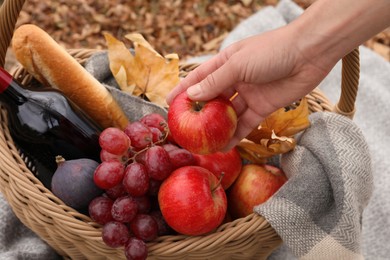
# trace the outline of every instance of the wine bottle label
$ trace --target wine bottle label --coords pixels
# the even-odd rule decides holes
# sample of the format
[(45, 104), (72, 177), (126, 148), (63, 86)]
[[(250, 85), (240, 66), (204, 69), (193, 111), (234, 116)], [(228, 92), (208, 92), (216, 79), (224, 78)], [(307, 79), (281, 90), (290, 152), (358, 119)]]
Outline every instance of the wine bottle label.
[(7, 71), (0, 67), (0, 94), (6, 90), (11, 83), (13, 79), (12, 78), (12, 77)]

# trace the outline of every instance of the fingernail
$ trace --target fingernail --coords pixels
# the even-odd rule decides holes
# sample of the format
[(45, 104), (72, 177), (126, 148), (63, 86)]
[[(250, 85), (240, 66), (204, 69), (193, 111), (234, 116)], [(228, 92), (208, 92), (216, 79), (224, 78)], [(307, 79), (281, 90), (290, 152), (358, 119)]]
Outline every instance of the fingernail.
[(201, 94), (201, 88), (200, 84), (197, 84), (192, 86), (187, 89), (187, 94), (191, 97), (196, 97)]

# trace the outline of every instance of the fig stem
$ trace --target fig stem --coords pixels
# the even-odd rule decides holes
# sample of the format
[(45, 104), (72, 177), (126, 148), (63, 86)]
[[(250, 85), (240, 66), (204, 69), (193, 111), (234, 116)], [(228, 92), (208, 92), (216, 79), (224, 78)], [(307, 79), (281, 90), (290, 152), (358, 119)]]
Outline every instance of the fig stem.
[(57, 166), (58, 165), (59, 165), (65, 162), (65, 157), (64, 159), (61, 155), (57, 155), (55, 158)]
[(223, 172), (221, 172), (221, 174), (219, 178), (218, 182), (211, 190), (212, 193), (221, 185), (223, 177), (224, 177), (225, 173)]

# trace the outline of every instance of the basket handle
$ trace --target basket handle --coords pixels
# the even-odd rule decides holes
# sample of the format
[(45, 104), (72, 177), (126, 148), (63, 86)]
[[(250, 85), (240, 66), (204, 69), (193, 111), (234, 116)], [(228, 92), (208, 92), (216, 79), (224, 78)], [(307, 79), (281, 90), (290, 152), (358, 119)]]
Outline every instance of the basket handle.
[(11, 40), (19, 14), (26, 0), (5, 0), (1, 6), (0, 11), (0, 66), (4, 68), (5, 60), (5, 56), (8, 48), (11, 42)]
[(360, 75), (360, 67), (359, 48), (355, 48), (354, 50), (347, 55), (342, 59), (342, 70), (341, 91), (340, 98), (337, 104), (333, 107), (333, 111), (337, 113), (348, 117), (352, 119), (354, 115), (355, 111), (355, 103), (357, 95)]
[[(355, 112), (355, 103), (358, 89), (360, 70), (359, 49), (357, 48), (342, 59), (342, 77), (340, 98), (337, 104), (334, 106), (333, 111), (339, 114), (352, 118)], [(6, 51), (11, 42), (11, 40), (19, 14), (24, 4), (25, 0), (5, 0), (2, 5), (0, 11), (0, 66), (4, 67)]]

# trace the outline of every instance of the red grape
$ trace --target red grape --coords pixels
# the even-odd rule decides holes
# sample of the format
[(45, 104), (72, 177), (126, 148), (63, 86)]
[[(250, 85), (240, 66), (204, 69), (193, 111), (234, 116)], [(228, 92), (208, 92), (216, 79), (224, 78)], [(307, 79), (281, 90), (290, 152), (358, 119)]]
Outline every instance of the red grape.
[(171, 163), (174, 169), (176, 169), (185, 166), (195, 165), (196, 162), (194, 157), (192, 153), (185, 149), (181, 148), (173, 150), (172, 150), (168, 152), (168, 153), (170, 160)]
[(130, 229), (133, 234), (138, 238), (143, 240), (144, 241), (151, 241), (157, 237), (158, 235), (158, 227), (157, 223), (152, 216), (145, 214), (138, 214), (130, 223)]
[(105, 244), (113, 248), (118, 248), (116, 247), (124, 246), (128, 241), (130, 237), (129, 231), (128, 227), (124, 224), (116, 221), (112, 221), (107, 223), (103, 226), (102, 233), (102, 238)]
[(112, 188), (117, 185), (122, 181), (125, 169), (125, 166), (121, 163), (117, 161), (105, 161), (107, 162), (103, 162), (95, 169), (94, 176), (94, 181), (97, 186), (102, 189), (108, 189)]
[(137, 153), (134, 159), (134, 161), (144, 164), (145, 164), (145, 160), (146, 150), (144, 151), (140, 151), (142, 152)]
[(158, 236), (169, 235), (174, 233), (173, 229), (167, 224), (160, 210), (156, 210), (149, 213), (155, 220), (158, 226)]
[(129, 222), (134, 219), (134, 218), (137, 214), (138, 210), (138, 205), (136, 201), (130, 196), (124, 196), (115, 200), (112, 207), (111, 213), (114, 219), (115, 220), (121, 222)]
[(140, 214), (144, 214), (149, 213), (149, 212), (151, 208), (151, 201), (149, 197), (150, 196), (142, 196), (138, 197), (134, 197), (134, 199), (137, 203), (138, 207), (138, 213)]
[(166, 132), (167, 124), (167, 122), (165, 118), (161, 115), (157, 113), (149, 113), (151, 114), (147, 114), (140, 119), (139, 121), (149, 127), (153, 127), (157, 128), (162, 132)]
[(144, 162), (148, 173), (151, 178), (158, 180), (163, 180), (167, 178), (170, 174), (172, 171), (172, 165), (170, 161), (169, 156), (165, 149), (161, 146), (154, 146), (149, 148), (146, 152)]
[(136, 162), (135, 162), (128, 165), (125, 170), (125, 174), (123, 180), (123, 184), (125, 188), (125, 189), (130, 195), (135, 197), (138, 196), (142, 196), (146, 194), (148, 190), (149, 186), (149, 176), (147, 172), (146, 168), (143, 164)]
[(100, 133), (99, 140), (100, 147), (110, 153), (117, 155), (121, 155), (125, 153), (129, 149), (131, 142), (129, 138), (123, 131), (118, 128), (112, 127), (110, 127), (105, 129)]
[(107, 151), (103, 149), (102, 149), (100, 153), (100, 158), (102, 162), (105, 161), (112, 161), (112, 160), (120, 162), (124, 164), (128, 161), (128, 152), (123, 153), (125, 154), (118, 155), (110, 153)]
[(136, 121), (127, 125), (125, 129), (124, 128), (124, 133), (130, 138), (132, 147), (139, 149), (142, 149), (152, 144), (153, 140), (153, 135), (149, 127), (138, 121)]
[(147, 258), (148, 254), (148, 249), (145, 242), (140, 239), (134, 237), (130, 237), (125, 247), (125, 255), (127, 260), (144, 260)]
[(120, 197), (127, 195), (127, 193), (122, 182), (112, 188), (106, 190), (105, 192), (107, 196), (113, 200), (114, 200)]
[(170, 143), (165, 143), (167, 144), (163, 144), (162, 147), (168, 152), (170, 152), (172, 150), (179, 149), (180, 147), (174, 144)]
[(114, 202), (112, 199), (106, 197), (100, 196), (92, 200), (89, 205), (88, 209), (89, 213), (89, 216), (96, 222), (103, 225), (106, 223), (114, 220), (111, 214), (111, 209)]
[(164, 140), (164, 136), (163, 134), (158, 128), (154, 127), (149, 127), (150, 130), (152, 134), (152, 137), (153, 143), (156, 143), (161, 141)]
[(147, 194), (150, 196), (157, 196), (158, 194), (159, 189), (161, 185), (162, 181), (156, 180), (151, 178), (149, 182), (149, 189)]

